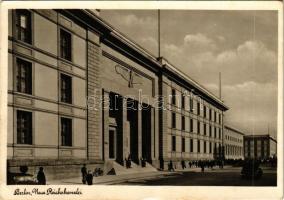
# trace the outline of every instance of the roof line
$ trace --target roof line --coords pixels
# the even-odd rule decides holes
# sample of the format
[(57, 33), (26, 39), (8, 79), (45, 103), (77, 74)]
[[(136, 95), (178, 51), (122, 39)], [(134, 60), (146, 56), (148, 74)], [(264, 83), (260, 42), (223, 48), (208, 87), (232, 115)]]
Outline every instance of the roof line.
[(227, 125), (224, 125), (225, 128), (232, 130), (242, 135), (246, 135), (244, 133), (237, 129), (231, 127)]
[(276, 142), (277, 142), (277, 140), (271, 137), (270, 134), (265, 134), (263, 135), (260, 134), (256, 135), (245, 135), (245, 137), (268, 137), (272, 140)]
[(141, 53), (146, 54), (148, 58), (149, 58), (153, 61), (158, 64), (157, 57), (156, 57), (150, 52), (134, 41), (129, 38), (124, 34), (117, 29), (112, 25), (107, 22), (99, 16), (93, 13), (90, 9), (86, 9), (85, 11), (89, 14), (96, 18), (100, 23), (106, 26), (107, 26), (108, 30), (109, 28), (110, 30), (114, 37), (115, 35), (117, 39), (121, 39), (125, 41), (124, 42), (130, 45), (131, 45), (131, 47), (135, 48), (141, 52)]
[(222, 100), (221, 100), (215, 95), (207, 89), (202, 85), (200, 84), (196, 81), (190, 77), (184, 72), (177, 68), (171, 63), (166, 59), (163, 57), (158, 58), (162, 61), (163, 60), (165, 60), (168, 67), (173, 70), (184, 78), (191, 84), (196, 87), (203, 92), (213, 99), (218, 103), (220, 104), (227, 109), (229, 109), (230, 108), (226, 106)]

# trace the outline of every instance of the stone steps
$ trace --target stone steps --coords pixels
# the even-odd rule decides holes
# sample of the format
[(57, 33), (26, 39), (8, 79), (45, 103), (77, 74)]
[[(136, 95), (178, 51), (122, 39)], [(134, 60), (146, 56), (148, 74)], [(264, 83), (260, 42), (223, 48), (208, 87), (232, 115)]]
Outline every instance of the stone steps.
[(154, 172), (155, 172), (158, 170), (150, 164), (148, 163), (146, 163), (146, 167), (142, 167), (133, 162), (131, 162), (131, 168), (127, 168), (121, 165), (116, 162), (113, 162), (113, 169), (114, 175), (132, 174), (137, 173)]

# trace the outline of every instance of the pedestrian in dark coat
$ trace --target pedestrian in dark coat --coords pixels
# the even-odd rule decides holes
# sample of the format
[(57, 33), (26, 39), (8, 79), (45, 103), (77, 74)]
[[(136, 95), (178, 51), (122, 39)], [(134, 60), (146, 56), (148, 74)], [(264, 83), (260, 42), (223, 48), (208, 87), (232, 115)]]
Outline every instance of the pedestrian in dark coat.
[(182, 169), (185, 169), (186, 167), (185, 161), (183, 160), (181, 161)]
[(174, 171), (173, 163), (172, 160), (170, 160), (169, 165), (169, 171)]
[(41, 185), (46, 185), (46, 179), (45, 175), (43, 171), (43, 167), (40, 167), (37, 175), (38, 184)]
[(93, 175), (90, 170), (89, 171), (86, 176), (86, 180), (88, 185), (92, 185), (93, 183)]
[(204, 162), (202, 160), (200, 163), (201, 171), (204, 172)]
[(86, 184), (86, 180), (87, 172), (86, 164), (83, 164), (83, 167), (81, 168), (82, 178), (82, 183), (85, 184)]

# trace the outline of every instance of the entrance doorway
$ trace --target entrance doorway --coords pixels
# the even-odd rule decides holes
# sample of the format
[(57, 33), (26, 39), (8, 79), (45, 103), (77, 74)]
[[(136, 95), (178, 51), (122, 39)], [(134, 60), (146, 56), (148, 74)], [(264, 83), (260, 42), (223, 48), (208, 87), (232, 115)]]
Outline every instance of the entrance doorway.
[[(110, 136), (109, 142), (109, 149), (111, 153), (115, 155), (116, 161), (117, 162), (123, 165), (124, 160), (123, 155), (123, 100), (122, 96), (112, 92), (110, 92), (109, 95), (109, 117), (115, 119), (117, 126), (116, 128), (116, 132), (109, 131), (109, 136), (113, 135), (114, 133), (114, 137), (113, 140)], [(110, 145), (111, 142), (116, 145)], [(108, 155), (111, 156), (113, 155)]]
[(115, 159), (115, 152), (116, 148), (115, 139), (115, 129), (110, 129), (109, 132), (109, 159)]
[(129, 132), (130, 142), (130, 152), (131, 160), (136, 163), (138, 164), (139, 163), (138, 150), (138, 102), (132, 99), (127, 99), (127, 121), (129, 122), (130, 134)]
[(152, 148), (151, 143), (152, 145), (151, 138), (151, 132), (153, 127), (151, 127), (151, 106), (143, 104), (142, 111), (142, 156), (144, 160), (145, 158), (147, 162), (151, 163), (152, 161), (151, 152)]

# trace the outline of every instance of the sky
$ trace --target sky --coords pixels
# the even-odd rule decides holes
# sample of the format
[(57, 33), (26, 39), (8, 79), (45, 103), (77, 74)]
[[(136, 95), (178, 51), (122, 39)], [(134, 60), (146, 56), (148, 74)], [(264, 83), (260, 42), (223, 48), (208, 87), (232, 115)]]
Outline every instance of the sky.
[[(277, 11), (227, 11), (185, 10), (162, 10), (160, 14), (160, 34), (161, 55), (167, 59), (172, 64), (202, 85), (209, 91), (218, 96), (219, 92), (219, 72), (221, 72), (222, 90), (222, 99), (226, 105), (230, 108), (225, 114), (225, 124), (242, 131), (246, 134), (267, 134), (269, 129), (270, 135), (275, 138), (277, 133), (277, 68), (278, 30)], [(100, 16), (108, 22), (119, 31), (154, 55), (158, 57), (158, 15), (156, 10), (101, 10)]]

